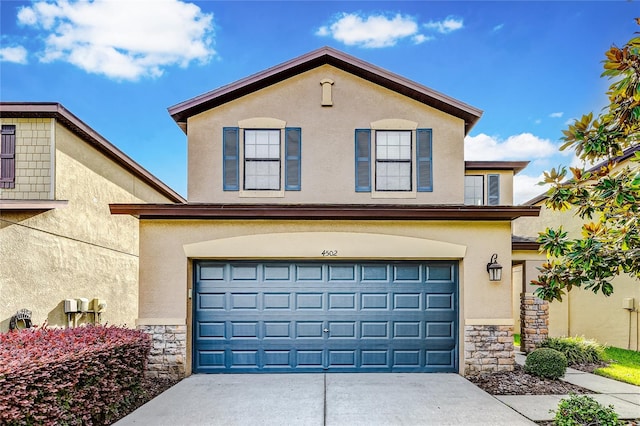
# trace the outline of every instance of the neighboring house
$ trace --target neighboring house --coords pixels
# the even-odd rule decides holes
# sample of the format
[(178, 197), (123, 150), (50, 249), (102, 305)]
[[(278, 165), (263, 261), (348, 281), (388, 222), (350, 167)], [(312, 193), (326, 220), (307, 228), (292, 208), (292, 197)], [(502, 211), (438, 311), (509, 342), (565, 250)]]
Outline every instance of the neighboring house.
[[(0, 107), (0, 123), (2, 131), (0, 156), (0, 332), (6, 332), (15, 313), (23, 308), (31, 312), (31, 322), (36, 325), (63, 326), (99, 321), (110, 324), (134, 326), (138, 313), (139, 228), (136, 218), (110, 215), (109, 203), (133, 202), (183, 203), (184, 199), (136, 163), (58, 103), (25, 103), (1, 102)], [(65, 315), (64, 299), (87, 298), (90, 312)], [(102, 299), (102, 306), (93, 306), (93, 299)], [(77, 310), (83, 307), (69, 306), (67, 310)], [(17, 326), (22, 327), (24, 321), (18, 321)]]
[[(609, 298), (600, 293), (596, 294), (589, 290), (575, 288), (564, 296), (562, 302), (554, 301), (548, 304), (548, 333), (549, 337), (574, 336), (583, 336), (594, 339), (603, 344), (639, 350), (639, 318), (638, 311), (640, 300), (640, 284), (638, 280), (624, 274), (613, 280), (614, 292)], [(535, 218), (522, 218), (514, 221), (514, 258), (522, 259), (523, 263), (514, 266), (514, 275), (523, 278), (521, 282), (514, 279), (514, 293), (518, 293), (523, 287), (527, 293), (532, 294), (536, 287), (530, 284), (531, 280), (536, 279), (538, 275), (538, 268), (546, 259), (545, 254), (538, 253), (538, 244), (534, 242), (540, 233), (547, 228), (557, 228), (561, 226), (571, 236), (579, 238), (584, 221), (575, 215), (575, 210), (555, 211), (544, 206), (547, 198), (544, 194), (529, 201), (525, 205), (542, 207), (540, 216)], [(623, 155), (616, 159), (617, 163), (616, 169), (628, 166), (638, 167), (638, 163), (630, 161), (636, 151), (640, 150), (640, 146), (636, 146), (625, 151)], [(599, 169), (604, 163), (594, 166), (591, 170)]]
[(493, 256), (509, 270), (511, 263), (511, 222), (521, 216), (537, 216), (539, 207), (512, 205), (512, 176), (527, 164), (522, 162), (464, 162), (464, 137), (482, 115), (480, 110), (334, 49), (322, 48), (169, 108), (170, 114), (188, 137), (188, 205), (135, 203), (111, 205), (113, 214), (132, 215), (140, 219), (140, 298), (138, 326), (154, 334), (155, 346), (150, 368), (172, 374), (231, 372), (458, 372), (467, 374), (513, 369), (511, 281), (509, 272), (496, 282), (490, 281), (487, 266)]

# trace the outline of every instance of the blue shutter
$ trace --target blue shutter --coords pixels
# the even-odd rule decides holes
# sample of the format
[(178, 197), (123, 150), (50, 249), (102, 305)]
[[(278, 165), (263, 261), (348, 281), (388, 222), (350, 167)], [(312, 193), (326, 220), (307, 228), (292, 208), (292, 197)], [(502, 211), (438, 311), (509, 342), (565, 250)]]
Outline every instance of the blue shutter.
[(355, 129), (355, 192), (371, 192), (371, 129)]
[(432, 178), (433, 174), (432, 167), (432, 129), (417, 129), (416, 133), (417, 157), (417, 192), (429, 192), (433, 191), (433, 183)]
[(285, 128), (285, 190), (296, 191), (301, 191), (301, 128)]
[(235, 127), (225, 127), (223, 130), (223, 190), (228, 191), (239, 191), (239, 128)]
[(488, 174), (487, 177), (487, 193), (488, 195), (487, 199), (488, 205), (495, 206), (500, 204), (500, 199), (499, 195), (500, 191), (499, 181), (500, 177), (498, 174)]

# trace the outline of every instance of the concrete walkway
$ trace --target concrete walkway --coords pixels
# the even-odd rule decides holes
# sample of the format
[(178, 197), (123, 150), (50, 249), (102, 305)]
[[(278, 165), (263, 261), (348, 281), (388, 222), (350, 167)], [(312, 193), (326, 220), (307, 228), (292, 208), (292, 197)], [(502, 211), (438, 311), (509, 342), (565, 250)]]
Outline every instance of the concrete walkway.
[[(640, 419), (640, 387), (569, 368), (562, 380), (596, 392), (590, 396), (600, 403), (606, 405), (612, 405), (621, 419)], [(550, 411), (556, 409), (560, 400), (569, 396), (567, 395), (509, 395), (505, 396), (496, 396), (496, 398), (531, 420), (536, 421), (552, 420), (555, 414)], [(516, 353), (516, 363), (524, 365), (525, 355)]]
[(472, 425), (511, 426), (536, 425), (457, 374), (406, 374), (330, 373), (326, 374), (249, 374), (196, 375), (190, 376), (120, 421), (116, 425), (306, 425)]

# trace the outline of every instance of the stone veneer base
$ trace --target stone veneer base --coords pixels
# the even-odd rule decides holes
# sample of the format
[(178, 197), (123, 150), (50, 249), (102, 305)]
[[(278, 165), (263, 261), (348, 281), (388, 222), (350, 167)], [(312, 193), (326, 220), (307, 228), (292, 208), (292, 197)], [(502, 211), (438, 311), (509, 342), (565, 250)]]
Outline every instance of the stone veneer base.
[(544, 340), (548, 337), (549, 311), (549, 307), (548, 302), (541, 299), (530, 293), (521, 293), (521, 350), (526, 353), (530, 353)]
[(464, 375), (469, 376), (477, 375), (483, 373), (489, 373), (505, 371), (513, 371), (515, 366), (515, 357), (513, 341), (513, 326), (491, 325), (468, 325), (464, 327), (464, 362), (465, 364)]
[(146, 368), (145, 376), (153, 378), (163, 378), (180, 379), (185, 377), (187, 329), (186, 325), (138, 325), (138, 329), (143, 331), (152, 336), (152, 346)]

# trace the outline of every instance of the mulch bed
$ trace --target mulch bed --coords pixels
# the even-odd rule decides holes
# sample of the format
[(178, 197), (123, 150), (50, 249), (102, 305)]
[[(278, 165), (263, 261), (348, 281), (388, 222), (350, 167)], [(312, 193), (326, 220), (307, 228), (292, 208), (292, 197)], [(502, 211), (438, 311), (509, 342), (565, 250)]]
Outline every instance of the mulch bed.
[(493, 395), (552, 395), (576, 393), (577, 394), (590, 394), (594, 392), (572, 384), (559, 380), (546, 379), (525, 373), (523, 368), (517, 364), (513, 372), (503, 372), (479, 375), (467, 378), (472, 382), (485, 391)]

